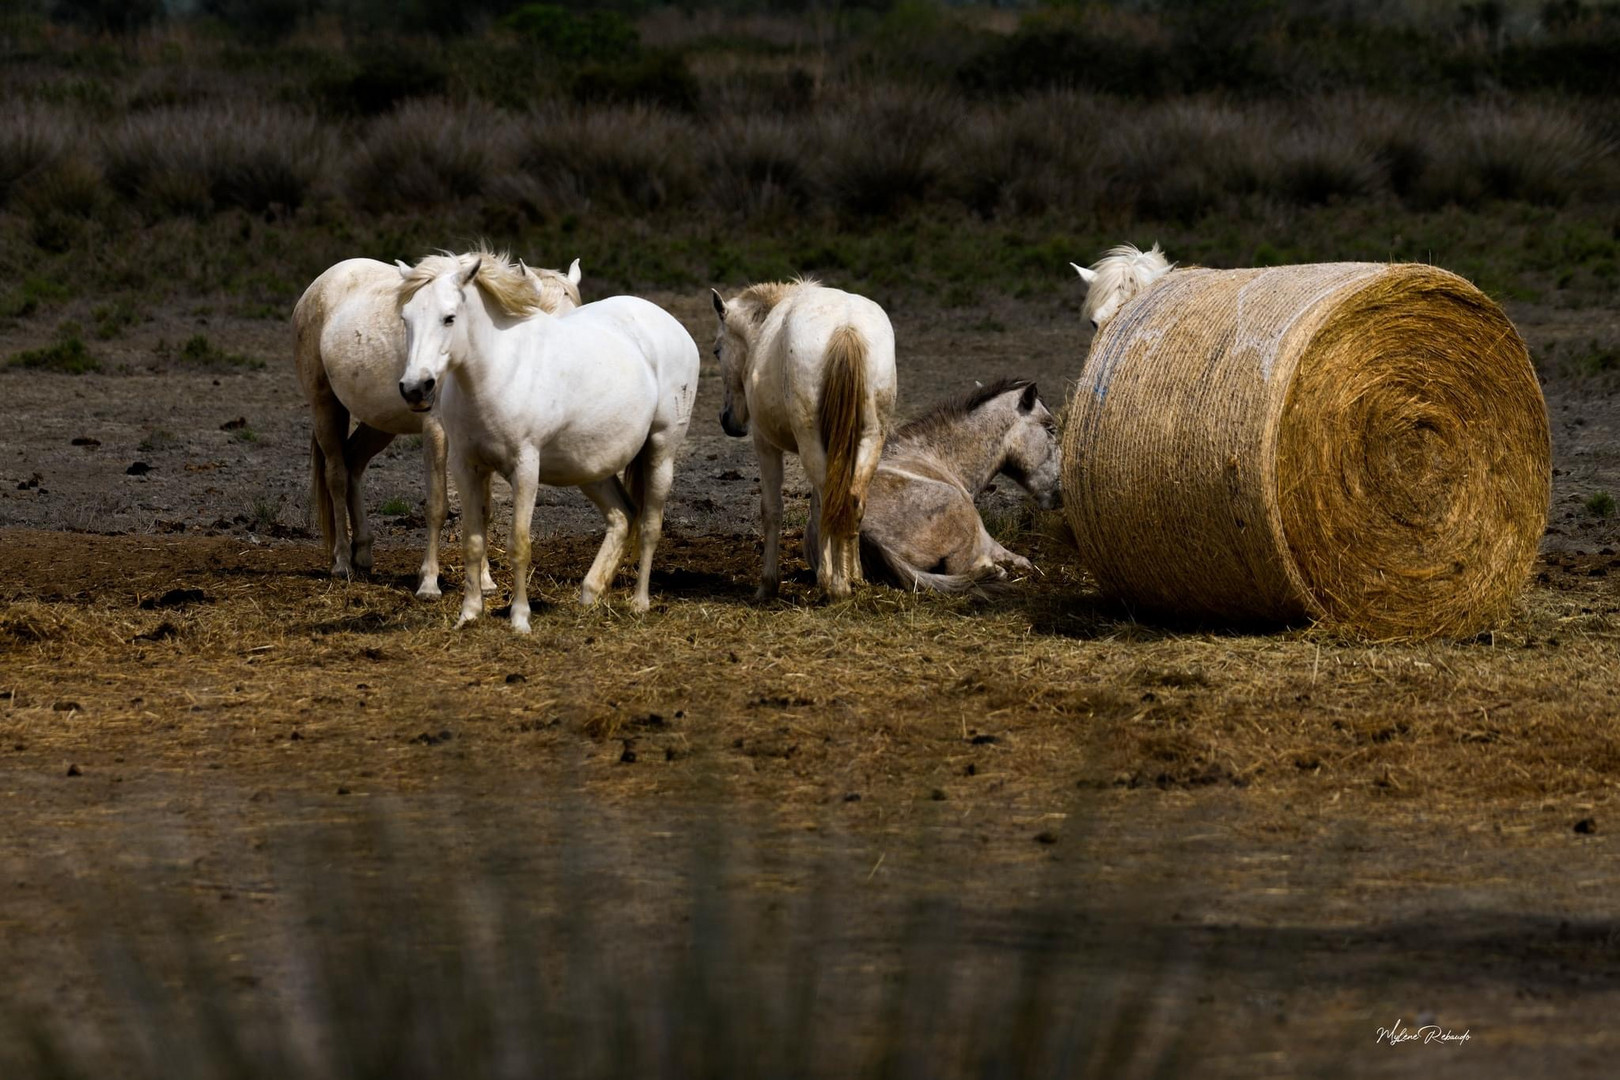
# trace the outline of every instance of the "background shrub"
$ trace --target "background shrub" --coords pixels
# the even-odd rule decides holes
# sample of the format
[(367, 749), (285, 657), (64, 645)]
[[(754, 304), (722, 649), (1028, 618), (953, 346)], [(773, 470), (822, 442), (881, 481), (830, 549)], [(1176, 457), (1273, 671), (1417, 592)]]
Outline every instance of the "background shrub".
[(350, 201), (375, 211), (398, 212), (429, 208), (478, 198), (490, 192), (504, 169), (511, 124), (498, 114), (484, 108), (452, 105), (443, 101), (410, 102), (397, 111), (376, 121), (352, 158), (346, 181)]

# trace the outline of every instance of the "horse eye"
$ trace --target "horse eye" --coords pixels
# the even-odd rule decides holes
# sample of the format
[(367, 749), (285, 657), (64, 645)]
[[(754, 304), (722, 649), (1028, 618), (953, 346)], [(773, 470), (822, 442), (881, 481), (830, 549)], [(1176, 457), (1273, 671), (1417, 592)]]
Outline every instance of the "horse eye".
[(451, 326), (454, 322), (454, 315), (446, 315), (443, 320), (443, 326)]

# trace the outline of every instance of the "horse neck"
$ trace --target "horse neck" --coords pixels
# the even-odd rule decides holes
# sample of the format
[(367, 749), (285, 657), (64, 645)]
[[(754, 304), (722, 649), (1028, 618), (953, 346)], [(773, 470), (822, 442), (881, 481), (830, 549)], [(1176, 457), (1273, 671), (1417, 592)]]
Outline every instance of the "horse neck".
[(975, 494), (983, 490), (1005, 463), (1006, 452), (1005, 441), (1009, 423), (1004, 410), (991, 403), (987, 403), (925, 441), (927, 450), (959, 477), (964, 487)]
[[(486, 406), (503, 404), (506, 384), (515, 366), (506, 362), (507, 354), (513, 343), (504, 335), (519, 321), (488, 309), (480, 289), (469, 289), (469, 297), (464, 309), (466, 320), (467, 349), (460, 358), (453, 358), (462, 394)], [(550, 320), (550, 316), (541, 313), (537, 319)]]

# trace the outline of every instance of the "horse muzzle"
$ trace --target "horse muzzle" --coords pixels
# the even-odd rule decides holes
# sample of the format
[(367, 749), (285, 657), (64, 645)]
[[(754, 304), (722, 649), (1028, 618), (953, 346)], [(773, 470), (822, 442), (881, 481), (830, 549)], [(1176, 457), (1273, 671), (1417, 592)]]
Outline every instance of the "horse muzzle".
[(436, 387), (436, 380), (431, 377), (416, 383), (410, 383), (402, 380), (398, 385), (402, 398), (413, 412), (430, 412), (434, 399), (434, 391)]
[(730, 410), (726, 409), (721, 411), (720, 418), (721, 426), (727, 435), (738, 438), (745, 437), (750, 433), (747, 423), (739, 424), (735, 419)]

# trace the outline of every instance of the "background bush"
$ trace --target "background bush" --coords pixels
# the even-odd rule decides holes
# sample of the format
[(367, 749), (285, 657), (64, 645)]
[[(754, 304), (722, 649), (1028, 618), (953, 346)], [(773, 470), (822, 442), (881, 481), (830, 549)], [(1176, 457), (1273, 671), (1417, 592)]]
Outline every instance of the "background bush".
[[(262, 310), (284, 306), (325, 260), (365, 251), (394, 258), (484, 237), (520, 250), (559, 243), (623, 285), (815, 268), (889, 283), (959, 278), (951, 256), (915, 257), (918, 243), (972, 249), (973, 263), (1001, 266), (1009, 290), (1119, 239), (1174, 236), (1212, 261), (1349, 256), (1438, 258), (1526, 295), (1552, 287), (1592, 297), (1613, 286), (1620, 116), (1608, 105), (1609, 75), (1554, 61), (1620, 45), (1620, 9), (1583, 3), (1509, 4), (1489, 19), (1462, 3), (1410, 7), (1238, 1), (1037, 5), (1012, 12), (911, 0), (839, 5), (834, 18), (788, 1), (663, 7), (641, 2), (446, 5), (426, 0), (389, 12), (371, 0), (207, 0), (191, 18), (151, 16), (135, 26), (25, 0), (3, 21), (10, 61), (0, 71), (0, 264), (27, 275), (39, 254), (110, 263), (129, 288), (157, 287), (153, 244), (212, 244), (212, 266)], [(1514, 244), (1533, 256), (1538, 284), (1515, 283)], [(1369, 222), (1410, 221), (1380, 244), (1367, 234)], [(1457, 213), (1491, 217), (1490, 231), (1459, 225)]]

